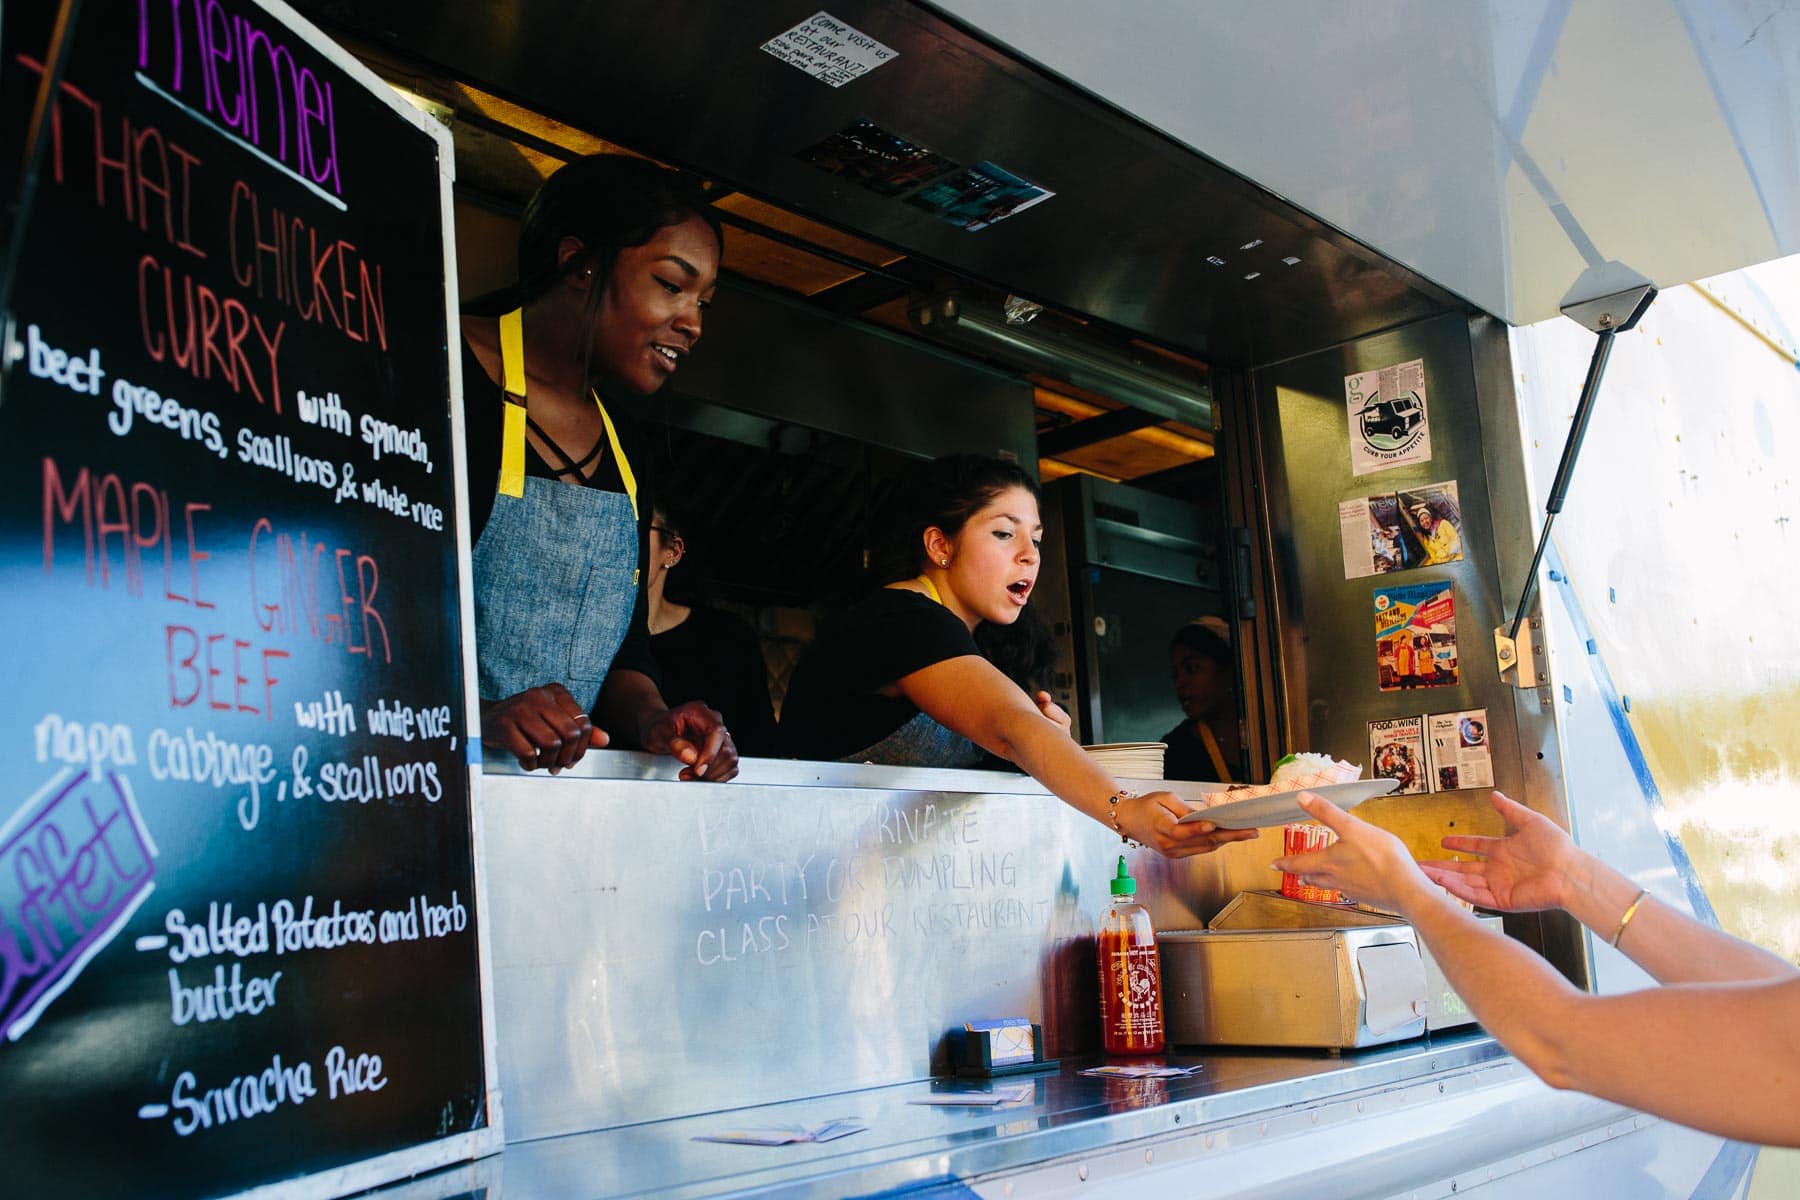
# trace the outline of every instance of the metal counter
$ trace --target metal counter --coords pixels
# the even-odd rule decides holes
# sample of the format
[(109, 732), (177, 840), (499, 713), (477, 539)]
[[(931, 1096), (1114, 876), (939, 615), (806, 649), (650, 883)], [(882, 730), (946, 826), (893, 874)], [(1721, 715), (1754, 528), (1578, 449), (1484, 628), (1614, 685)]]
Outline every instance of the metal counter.
[[(494, 1200), (610, 1200), (616, 1198), (788, 1197), (797, 1200), (906, 1196), (927, 1200), (1176, 1195), (1191, 1197), (1450, 1196), (1479, 1184), (1495, 1200), (1560, 1193), (1574, 1179), (1592, 1200), (1691, 1193), (1693, 1182), (1718, 1167), (1733, 1147), (1592, 1098), (1547, 1089), (1483, 1034), (1467, 1034), (1346, 1055), (1222, 1053), (1170, 1057), (1171, 1062), (1202, 1067), (1198, 1075), (1163, 1081), (1103, 1080), (1077, 1074), (1089, 1062), (1065, 1062), (1059, 1071), (1033, 1078), (1029, 1101), (997, 1109), (946, 1109), (908, 1103), (938, 1088), (980, 1085), (918, 1082), (509, 1145), (502, 1155), (379, 1193), (382, 1200), (448, 1200), (474, 1194)], [(699, 1135), (746, 1127), (817, 1123), (854, 1116), (868, 1129), (825, 1144), (750, 1146), (693, 1141)]]
[[(732, 784), (676, 783), (670, 760), (616, 752), (591, 755), (572, 773), (530, 776), (490, 759), (478, 792), (504, 1153), (382, 1193), (389, 1200), (434, 1200), (477, 1193), (499, 1200), (754, 1195), (841, 1197), (900, 1191), (948, 1196), (1107, 1195), (1106, 1179), (1124, 1194), (1351, 1195), (1431, 1188), (1479, 1170), (1487, 1180), (1531, 1170), (1575, 1152), (1617, 1154), (1618, 1178), (1642, 1182), (1649, 1167), (1697, 1179), (1720, 1145), (1587, 1097), (1550, 1091), (1478, 1031), (1350, 1053), (1221, 1051), (1172, 1060), (1203, 1067), (1195, 1077), (1126, 1082), (1078, 1075), (1099, 1060), (1093, 933), (1121, 843), (1115, 835), (1016, 774), (749, 760)], [(1028, 1102), (999, 1109), (933, 1108), (907, 1102), (949, 1084), (947, 1032), (968, 1019), (1018, 1015), (1039, 1022), (1061, 1069), (1034, 1077)], [(1159, 929), (1198, 928), (1239, 889), (1268, 885), (1279, 838), (1269, 837), (1175, 864), (1145, 850), (1129, 855)], [(695, 1136), (751, 1126), (814, 1124), (852, 1116), (869, 1128), (834, 1142), (770, 1147), (695, 1142)]]

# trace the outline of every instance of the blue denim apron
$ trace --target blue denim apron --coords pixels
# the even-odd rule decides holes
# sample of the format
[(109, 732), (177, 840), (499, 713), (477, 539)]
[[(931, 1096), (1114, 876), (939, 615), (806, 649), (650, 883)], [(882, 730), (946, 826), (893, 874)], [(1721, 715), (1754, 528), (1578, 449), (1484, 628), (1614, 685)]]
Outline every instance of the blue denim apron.
[[(949, 729), (922, 711), (881, 740), (853, 754), (845, 756), (838, 761), (884, 765), (965, 768), (978, 765), (984, 760), (984, 751), (969, 739)], [(917, 577), (925, 588), (925, 595), (941, 605), (942, 601), (935, 587), (926, 576)]]
[(591, 709), (631, 619), (637, 593), (639, 540), (636, 483), (609, 415), (594, 395), (626, 492), (622, 494), (524, 475), (525, 393), (521, 314), (516, 310), (501, 319), (503, 387), (506, 392), (500, 479), (492, 513), (473, 551), (479, 695), (497, 700), (552, 681), (563, 683), (577, 702)]

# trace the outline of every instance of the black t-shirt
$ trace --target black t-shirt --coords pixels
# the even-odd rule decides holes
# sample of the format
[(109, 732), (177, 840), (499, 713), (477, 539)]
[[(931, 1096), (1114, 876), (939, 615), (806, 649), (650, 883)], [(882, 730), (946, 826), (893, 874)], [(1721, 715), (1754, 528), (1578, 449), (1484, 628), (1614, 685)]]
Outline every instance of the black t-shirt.
[(913, 718), (920, 710), (903, 696), (885, 697), (878, 690), (909, 674), (948, 659), (980, 654), (969, 628), (944, 606), (915, 591), (883, 587), (828, 624), (797, 665), (785, 700), (779, 730), (780, 753), (789, 757), (825, 761), (841, 759), (877, 743)]
[(767, 671), (757, 636), (747, 623), (727, 612), (697, 606), (680, 625), (650, 637), (650, 646), (662, 673), (662, 696), (670, 707), (693, 700), (701, 700), (721, 713), (740, 753), (764, 758), (775, 754), (776, 730), (767, 684)]
[[(470, 546), (478, 541), (493, 508), (499, 478), (505, 402), (503, 388), (489, 377), (465, 338), (462, 363), (465, 427), (465, 463), (469, 484)], [(637, 426), (616, 404), (607, 404), (622, 446), (638, 484), (638, 564), (648, 561), (648, 532), (653, 506), (647, 472), (650, 454)], [(646, 585), (641, 581), (627, 633), (611, 665), (611, 669), (631, 669), (658, 680), (657, 666), (649, 646)], [(603, 461), (587, 485), (602, 490), (623, 493), (623, 483), (609, 445)], [(557, 472), (541, 460), (527, 440), (525, 460), (527, 475), (556, 479)]]
[(1178, 726), (1163, 735), (1161, 740), (1167, 744), (1164, 766), (1164, 779), (1178, 780), (1223, 782), (1202, 738), (1198, 734), (1195, 721), (1184, 719)]

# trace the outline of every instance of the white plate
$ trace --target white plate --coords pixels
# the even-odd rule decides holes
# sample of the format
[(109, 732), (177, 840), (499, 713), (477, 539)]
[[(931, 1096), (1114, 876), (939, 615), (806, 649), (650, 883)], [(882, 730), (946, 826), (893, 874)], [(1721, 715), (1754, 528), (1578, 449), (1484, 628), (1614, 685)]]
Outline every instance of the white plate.
[(1307, 790), (1347, 810), (1365, 801), (1394, 791), (1401, 783), (1396, 779), (1384, 779), (1356, 780), (1217, 804), (1209, 808), (1199, 809), (1180, 819), (1180, 823), (1209, 821), (1221, 828), (1232, 829), (1258, 828), (1312, 820), (1296, 801)]

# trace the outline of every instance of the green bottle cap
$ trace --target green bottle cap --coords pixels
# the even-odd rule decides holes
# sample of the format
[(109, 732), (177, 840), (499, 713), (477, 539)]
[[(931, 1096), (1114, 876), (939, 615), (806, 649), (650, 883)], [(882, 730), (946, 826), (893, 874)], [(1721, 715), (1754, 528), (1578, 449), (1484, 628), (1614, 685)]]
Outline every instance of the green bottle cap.
[(1111, 894), (1115, 896), (1124, 895), (1134, 895), (1136, 890), (1136, 882), (1130, 874), (1125, 857), (1121, 855), (1118, 859), (1116, 876), (1110, 883)]

